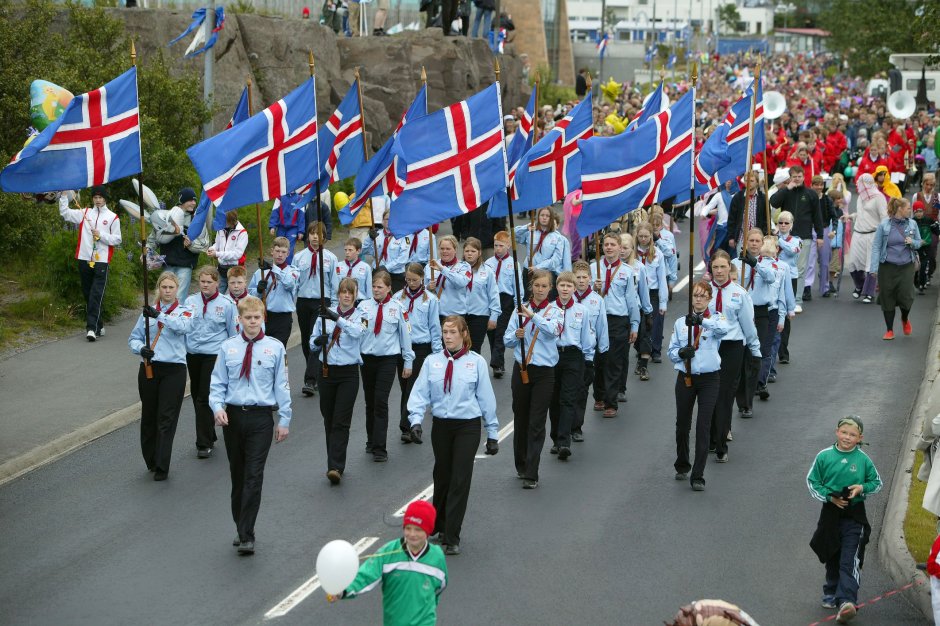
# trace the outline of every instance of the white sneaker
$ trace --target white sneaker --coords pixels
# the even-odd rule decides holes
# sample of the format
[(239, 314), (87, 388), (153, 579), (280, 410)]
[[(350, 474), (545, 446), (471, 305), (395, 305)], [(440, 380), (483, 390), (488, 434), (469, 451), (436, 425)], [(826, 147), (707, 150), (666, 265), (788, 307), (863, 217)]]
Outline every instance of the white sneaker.
[(836, 620), (839, 623), (847, 623), (853, 619), (856, 616), (857, 610), (856, 606), (850, 602), (845, 602), (840, 606)]
[(92, 342), (96, 341), (97, 336), (96, 335), (95, 331), (91, 330), (87, 330), (86, 337), (87, 341)]
[(801, 305), (796, 305), (795, 309), (795, 313), (797, 314), (801, 314), (803, 311), (803, 309)]
[(106, 331), (104, 327), (103, 326), (97, 334), (98, 337), (104, 337), (106, 333)]

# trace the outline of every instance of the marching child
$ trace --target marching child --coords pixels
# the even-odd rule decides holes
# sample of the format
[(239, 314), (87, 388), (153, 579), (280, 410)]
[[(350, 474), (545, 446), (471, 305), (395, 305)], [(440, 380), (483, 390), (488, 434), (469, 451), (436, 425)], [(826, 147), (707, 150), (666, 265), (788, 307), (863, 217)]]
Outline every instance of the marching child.
[(524, 284), (520, 266), (516, 277), (514, 277), (515, 260), (511, 254), (510, 234), (505, 231), (499, 231), (494, 236), (494, 246), (495, 254), (484, 262), (484, 266), (494, 274), (499, 299), (500, 313), (497, 320), (495, 329), (488, 331), (490, 350), (490, 364), (495, 379), (503, 378), (505, 359), (505, 345), (503, 341), (503, 337), (510, 318), (515, 312), (515, 288), (517, 283), (520, 287)]
[(647, 365), (649, 355), (654, 363), (660, 363), (663, 339), (663, 327), (668, 301), (669, 288), (666, 276), (666, 262), (664, 256), (654, 243), (653, 238), (653, 227), (647, 222), (643, 222), (636, 230), (637, 255), (647, 270), (646, 274), (650, 297), (654, 307), (652, 322), (650, 342), (650, 355), (641, 354), (638, 365), (640, 380), (649, 380)]
[[(653, 307), (655, 303), (651, 302), (649, 284), (647, 278), (647, 266), (640, 261), (636, 253), (636, 243), (634, 237), (629, 233), (620, 234), (621, 246), (620, 256), (623, 263), (633, 271), (633, 278), (634, 290), (639, 302), (639, 322), (636, 340), (632, 342), (634, 349), (638, 356), (638, 366), (635, 370), (635, 374), (640, 376), (639, 361), (645, 357), (644, 362), (648, 362), (651, 352), (652, 323)], [(625, 391), (629, 364), (626, 363), (619, 382), (617, 402), (626, 402)], [(649, 380), (647, 371), (645, 380)]]
[[(355, 237), (351, 237), (344, 243), (344, 260), (336, 265), (336, 274), (333, 281), (334, 289), (338, 288), (341, 278), (350, 277), (357, 281), (359, 289), (356, 301), (357, 305), (367, 298), (371, 297), (372, 289), (372, 271), (368, 264), (360, 260), (362, 245), (361, 240)], [(337, 299), (334, 291), (332, 304), (334, 308), (337, 304)]]
[(463, 249), (464, 261), (470, 266), (472, 274), (470, 281), (467, 286), (467, 309), (466, 322), (468, 326), (472, 342), (472, 351), (482, 354), (482, 347), (488, 331), (495, 329), (497, 320), (501, 312), (497, 289), (494, 274), (484, 265), (482, 255), (482, 244), (480, 240), (474, 237), (469, 237), (465, 240)]
[(228, 273), (228, 291), (226, 295), (231, 299), (236, 306), (242, 300), (248, 295), (247, 284), (248, 284), (247, 271), (244, 266), (233, 266)]
[[(335, 271), (338, 261), (335, 255), (327, 249), (322, 250), (324, 267), (320, 268), (320, 245), (324, 234), (320, 222), (311, 222), (307, 229), (306, 246), (295, 256), (294, 263), (299, 275), (297, 287), (296, 309), (301, 338), (301, 344), (306, 366), (302, 390), (303, 396), (313, 396), (317, 386), (317, 364), (310, 359), (310, 339), (316, 320), (320, 314), (321, 307), (330, 308), (332, 295), (336, 290), (333, 285), (334, 280), (339, 281)], [(321, 273), (323, 284), (323, 295), (320, 291)]]
[[(797, 262), (802, 246), (801, 238), (791, 234), (794, 219), (793, 214), (788, 211), (781, 211), (777, 218), (778, 233), (779, 261), (788, 267), (793, 294), (797, 293), (799, 273)], [(785, 323), (780, 342), (778, 353), (780, 363), (785, 364), (789, 363), (788, 341), (791, 327), (789, 316)], [(794, 309), (796, 314), (802, 313), (802, 307), (798, 303)]]
[(865, 502), (868, 496), (878, 493), (882, 487), (881, 478), (871, 459), (860, 448), (863, 438), (863, 423), (857, 415), (840, 418), (835, 433), (837, 442), (817, 454), (807, 476), (807, 483), (811, 496), (823, 503), (816, 530), (809, 544), (825, 567), (826, 575), (822, 600), (823, 608), (838, 609), (837, 621), (844, 624), (855, 617), (859, 580), (859, 572), (863, 565), (865, 547), (871, 535), (871, 528), (866, 515)]
[(473, 274), (469, 264), (458, 260), (457, 255), (458, 242), (454, 236), (448, 235), (440, 238), (438, 245), (439, 259), (431, 259), (425, 270), (425, 277), (426, 285), (438, 298), (440, 302), (440, 314), (442, 319), (449, 315), (467, 315), (467, 287), (470, 283)]
[(286, 237), (277, 237), (272, 244), (273, 265), (264, 261), (252, 277), (248, 290), (255, 292), (265, 305), (267, 312), (265, 322), (266, 331), (269, 336), (278, 340), (286, 347), (291, 332), (294, 312), (296, 308), (294, 299), (299, 271), (286, 260), (292, 249), (292, 244)]
[(575, 299), (586, 308), (586, 319), (591, 329), (595, 342), (585, 354), (585, 362), (583, 384), (580, 389), (581, 394), (577, 401), (575, 421), (572, 425), (571, 436), (572, 442), (583, 442), (583, 427), (589, 388), (595, 382), (595, 361), (602, 359), (609, 350), (609, 342), (606, 307), (604, 298), (592, 289), (591, 282), (591, 271), (589, 263), (582, 261), (578, 261), (573, 264), (576, 289), (574, 293)]
[(527, 279), (531, 282), (534, 270), (539, 269), (545, 269), (551, 272), (553, 281), (564, 268), (567, 239), (556, 230), (557, 221), (550, 207), (543, 207), (537, 211), (536, 225), (532, 224), (517, 226), (515, 234), (518, 244), (531, 251), (531, 257), (527, 254), (523, 263), (528, 268), (529, 272)]
[(375, 260), (376, 267), (384, 269), (389, 272), (392, 278), (393, 293), (399, 291), (404, 287), (404, 280), (405, 267), (408, 261), (409, 250), (404, 238), (395, 238), (389, 229), (390, 209), (386, 209), (383, 214), (382, 221), (382, 230), (370, 229), (368, 239), (363, 243), (363, 255), (372, 255)]

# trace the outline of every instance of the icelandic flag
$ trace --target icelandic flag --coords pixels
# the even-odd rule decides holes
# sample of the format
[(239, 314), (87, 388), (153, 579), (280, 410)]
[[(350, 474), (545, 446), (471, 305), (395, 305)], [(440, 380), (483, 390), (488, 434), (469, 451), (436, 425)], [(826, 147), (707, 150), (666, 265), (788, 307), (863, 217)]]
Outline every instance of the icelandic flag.
[(514, 213), (531, 210), (563, 201), (569, 192), (581, 187), (581, 156), (578, 141), (593, 137), (593, 115), (591, 94), (587, 94), (585, 98), (548, 132), (522, 158), (517, 168), (512, 188)]
[(504, 54), (504, 45), (507, 38), (507, 30), (504, 28), (500, 28), (496, 31), (490, 30), (487, 35), (491, 50), (495, 54)]
[(355, 196), (349, 204), (338, 212), (341, 224), (350, 225), (369, 197), (392, 194), (400, 182), (397, 175), (396, 159), (393, 150), (394, 141), (401, 129), (406, 123), (427, 115), (427, 90), (426, 85), (420, 89), (411, 105), (403, 115), (392, 136), (361, 168), (355, 180)]
[(626, 131), (634, 131), (640, 125), (656, 114), (660, 113), (668, 108), (668, 98), (664, 97), (664, 83), (662, 80), (660, 84), (645, 100), (642, 107), (632, 121), (626, 126)]
[(605, 33), (602, 38), (600, 36), (597, 40), (596, 46), (599, 58), (603, 59), (609, 43), (609, 34)]
[(395, 139), (394, 152), (404, 164), (404, 185), (392, 200), (389, 227), (395, 236), (405, 236), (449, 218), (468, 213), (480, 206), (508, 184), (499, 83), (495, 83), (467, 99), (404, 125)]
[(329, 184), (354, 175), (361, 169), (365, 162), (364, 143), (362, 138), (363, 130), (359, 92), (359, 83), (357, 79), (352, 85), (344, 98), (326, 123), (318, 132), (321, 187), (325, 189)]
[(650, 63), (653, 61), (656, 49), (655, 45), (651, 45), (647, 50), (644, 58), (646, 63)]
[[(735, 102), (723, 121), (711, 134), (702, 147), (695, 164), (695, 195), (705, 194), (708, 190), (721, 187), (726, 181), (733, 180), (744, 174), (747, 167), (747, 147), (750, 130), (750, 115), (753, 93), (753, 82), (742, 98)], [(757, 83), (757, 103), (755, 112), (754, 137), (752, 154), (759, 154), (766, 149), (765, 130), (763, 120), (764, 116), (761, 85)]]
[(186, 30), (167, 44), (168, 48), (198, 28), (199, 29), (184, 54), (184, 58), (190, 58), (205, 52), (217, 43), (218, 33), (223, 29), (225, 18), (224, 9), (221, 5), (215, 8), (214, 22), (207, 20), (208, 13), (206, 8), (199, 8), (192, 15), (192, 21)]
[(316, 110), (314, 81), (311, 77), (288, 95), (246, 121), (187, 149), (187, 153), (202, 181), (205, 192), (222, 213), (248, 204), (270, 200), (298, 189), (316, 179), (319, 171)]
[(49, 125), (12, 158), (11, 162), (0, 173), (0, 188), (7, 192), (38, 193), (85, 188), (110, 182), (142, 171), (136, 66), (127, 71), (100, 88), (73, 98), (61, 116)]
[[(536, 90), (533, 90), (522, 117), (519, 121), (515, 132), (507, 150), (507, 160), (509, 171), (509, 184), (512, 185), (517, 168), (524, 154), (531, 148), (534, 137), (533, 129), (535, 113)], [(505, 187), (499, 191), (489, 202), (487, 209), (487, 215), (491, 218), (506, 217), (508, 213), (508, 199)]]
[(578, 142), (582, 155), (581, 169), (583, 206), (578, 222), (578, 231), (584, 233), (601, 230), (623, 215), (635, 209), (656, 203), (659, 199), (675, 196), (689, 189), (691, 182), (692, 153), (694, 133), (694, 89), (690, 91), (668, 110), (658, 114), (633, 132)]
[[(200, 200), (194, 212), (190, 225), (187, 230), (187, 236), (192, 240), (198, 238), (204, 229), (212, 203), (204, 191), (200, 195)], [(248, 102), (248, 88), (245, 86), (232, 117), (224, 130), (226, 130), (250, 117)], [(216, 211), (211, 228), (216, 231), (225, 229), (225, 212)]]
[(677, 55), (674, 53), (669, 56), (666, 66), (667, 69), (670, 69), (674, 68), (677, 60)]

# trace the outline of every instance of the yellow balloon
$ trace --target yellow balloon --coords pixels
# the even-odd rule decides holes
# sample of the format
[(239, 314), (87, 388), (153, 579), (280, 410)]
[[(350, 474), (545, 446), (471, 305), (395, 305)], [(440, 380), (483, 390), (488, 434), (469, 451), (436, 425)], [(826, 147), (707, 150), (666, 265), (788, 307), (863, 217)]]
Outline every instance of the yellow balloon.
[(620, 117), (612, 113), (605, 118), (605, 123), (609, 125), (613, 128), (615, 134), (619, 134), (625, 131), (626, 125)]
[(611, 103), (615, 102), (620, 93), (622, 88), (622, 84), (615, 82), (611, 76), (607, 83), (602, 84), (600, 88), (602, 93)]
[(335, 210), (340, 210), (349, 204), (350, 200), (349, 196), (345, 192), (339, 191), (334, 194), (333, 202)]

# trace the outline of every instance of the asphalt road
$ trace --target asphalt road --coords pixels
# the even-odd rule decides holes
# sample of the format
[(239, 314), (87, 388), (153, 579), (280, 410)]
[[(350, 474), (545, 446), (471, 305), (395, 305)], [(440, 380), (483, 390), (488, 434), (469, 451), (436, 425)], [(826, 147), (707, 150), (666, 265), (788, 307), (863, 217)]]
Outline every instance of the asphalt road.
[[(815, 453), (832, 443), (836, 417), (852, 412), (865, 418), (867, 447), (887, 486), (891, 482), (903, 429), (919, 383), (937, 296), (935, 288), (914, 305), (914, 336), (883, 343), (880, 310), (853, 301), (847, 280), (840, 299), (814, 299), (795, 321), (790, 364), (781, 366), (770, 402), (756, 404), (754, 420), (735, 420), (728, 465), (707, 465), (708, 491), (698, 494), (673, 479), (675, 375), (669, 364), (652, 365), (650, 382), (628, 379), (628, 402), (613, 421), (588, 412), (584, 442), (564, 464), (544, 451), (539, 489), (524, 492), (513, 471), (510, 433), (499, 455), (477, 461), (460, 556), (449, 558), (450, 584), (440, 600), (441, 624), (656, 624), (672, 617), (679, 606), (697, 598), (718, 597), (740, 604), (763, 625), (807, 625), (832, 615), (819, 606), (823, 570), (808, 546), (820, 507), (808, 494), (804, 478)], [(432, 448), (389, 441), (390, 462), (376, 465), (364, 452), (364, 411), (354, 418), (347, 471), (340, 487), (328, 486), (318, 402), (296, 394), (290, 439), (273, 447), (268, 463), (255, 557), (238, 557), (230, 544), (234, 532), (228, 509), (229, 481), (221, 439), (215, 459), (195, 459), (192, 403), (185, 401), (169, 481), (154, 484), (140, 457), (136, 424), (115, 432), (61, 460), (0, 488), (0, 603), (4, 624), (379, 623), (381, 593), (330, 605), (319, 588), (280, 618), (263, 617), (314, 574), (316, 553), (327, 540), (376, 537), (372, 550), (400, 534), (395, 511), (431, 484)], [(862, 577), (861, 601), (893, 589), (875, 550), (887, 498), (885, 491), (869, 500), (869, 514), (876, 530)], [(899, 594), (860, 610), (859, 624), (924, 624), (924, 617)], [(511, 422), (509, 379), (495, 381), (502, 427)], [(290, 352), (292, 389), (300, 390), (300, 350)], [(679, 295), (670, 306), (667, 329), (686, 303)], [(133, 387), (131, 358), (123, 376), (112, 384)]]

